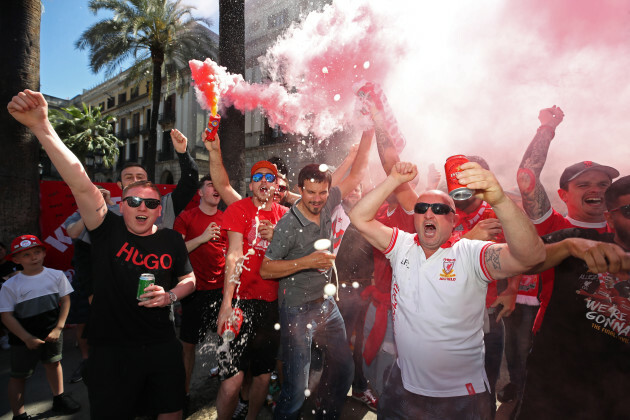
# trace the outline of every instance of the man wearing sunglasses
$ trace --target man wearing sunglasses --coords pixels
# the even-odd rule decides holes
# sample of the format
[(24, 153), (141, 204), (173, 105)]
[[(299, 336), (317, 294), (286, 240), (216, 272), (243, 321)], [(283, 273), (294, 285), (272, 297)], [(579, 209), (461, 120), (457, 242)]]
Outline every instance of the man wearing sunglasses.
[[(86, 370), (89, 377), (89, 394), (91, 419), (132, 418), (139, 414), (157, 415), (161, 419), (181, 418), (181, 412), (184, 402), (184, 385), (185, 375), (180, 344), (175, 335), (170, 306), (173, 302), (191, 293), (195, 287), (195, 280), (181, 235), (170, 229), (158, 229), (155, 223), (161, 212), (160, 190), (148, 181), (134, 182), (123, 190), (123, 200), (120, 206), (122, 217), (108, 211), (103, 195), (89, 179), (79, 160), (63, 143), (55, 132), (47, 117), (48, 107), (42, 93), (26, 90), (13, 97), (7, 108), (10, 114), (34, 133), (73, 194), (85, 225), (90, 232), (94, 259), (94, 298), (91, 305), (89, 343), (91, 351)], [(137, 297), (139, 277), (146, 272), (154, 275), (155, 284), (145, 288), (139, 302)]]
[[(227, 231), (228, 241), (222, 304), (219, 311), (217, 333), (221, 334), (224, 326), (237, 305), (243, 312), (243, 320), (238, 337), (226, 343), (229, 352), (219, 352), (219, 375), (221, 383), (217, 400), (218, 419), (231, 419), (235, 410), (245, 375), (249, 370), (253, 376), (248, 395), (243, 395), (244, 399), (249, 401), (248, 416), (254, 418), (261, 409), (267, 394), (270, 376), (275, 367), (280, 334), (274, 327), (278, 320), (278, 282), (271, 280), (262, 280), (259, 271), (265, 251), (274, 233), (274, 226), (288, 209), (273, 201), (273, 192), (277, 187), (277, 168), (268, 161), (259, 161), (253, 165), (250, 172), (251, 180), (249, 187), (252, 197), (240, 199), (240, 195), (230, 187), (221, 189), (215, 185), (221, 196), (229, 205), (224, 213), (222, 229)], [(217, 170), (210, 170), (214, 181)]]
[(630, 278), (630, 176), (625, 176), (613, 182), (604, 195), (607, 210), (604, 215), (613, 233), (599, 233), (593, 229), (574, 228), (561, 230), (545, 236), (543, 240), (548, 244), (546, 261), (536, 271), (554, 267), (555, 277), (553, 288), (543, 323), (535, 338), (527, 363), (527, 372), (521, 405), (516, 418), (523, 419), (552, 419), (563, 418), (616, 419), (627, 418), (630, 408), (627, 392), (630, 387), (630, 303), (627, 284)]
[(464, 164), (458, 178), (460, 183), (475, 191), (477, 196), (492, 206), (505, 232), (507, 244), (462, 239), (453, 243), (450, 239), (458, 220), (453, 201), (445, 192), (433, 190), (422, 192), (414, 206), (416, 235), (383, 225), (374, 219), (379, 206), (397, 187), (415, 178), (418, 169), (413, 164), (400, 162), (395, 164), (386, 180), (360, 200), (350, 214), (351, 221), (374, 247), (383, 252), (390, 261), (393, 272), (391, 296), (395, 336), (398, 353), (397, 361), (392, 367), (384, 392), (379, 401), (379, 414), (387, 418), (423, 418), (430, 412), (433, 418), (450, 419), (466, 418), (485, 419), (491, 416), (488, 383), (484, 367), (483, 322), (487, 287), (490, 282), (522, 273), (544, 260), (545, 249), (532, 224), (518, 207), (505, 194), (493, 174), (474, 162)]

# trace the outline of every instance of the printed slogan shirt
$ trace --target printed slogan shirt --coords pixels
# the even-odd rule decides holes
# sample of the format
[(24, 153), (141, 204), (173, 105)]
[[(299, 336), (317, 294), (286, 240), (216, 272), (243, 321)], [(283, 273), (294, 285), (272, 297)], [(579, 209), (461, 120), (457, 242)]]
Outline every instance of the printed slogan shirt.
[(155, 283), (168, 291), (178, 283), (178, 278), (193, 272), (182, 235), (171, 229), (165, 228), (147, 236), (137, 236), (127, 230), (123, 218), (109, 211), (101, 225), (90, 233), (92, 244), (92, 252), (94, 287), (94, 296), (91, 306), (88, 338), (91, 345), (124, 345), (137, 346), (165, 342), (175, 337), (171, 307), (155, 308), (139, 307), (137, 297), (138, 281), (141, 274), (148, 273), (155, 275)]
[[(626, 386), (630, 386), (630, 276), (628, 272), (615, 274), (605, 273), (596, 274), (589, 272), (586, 263), (577, 258), (568, 258), (555, 268), (555, 278), (552, 295), (540, 330), (536, 336), (527, 369), (545, 370), (557, 364), (568, 370), (578, 369), (584, 377), (590, 377), (594, 380), (607, 372), (626, 372)], [(612, 243), (613, 234), (574, 228), (558, 231), (542, 238), (547, 243), (558, 242), (566, 238), (578, 237)], [(596, 387), (615, 386), (601, 376), (601, 384)], [(563, 378), (556, 378), (558, 382)]]

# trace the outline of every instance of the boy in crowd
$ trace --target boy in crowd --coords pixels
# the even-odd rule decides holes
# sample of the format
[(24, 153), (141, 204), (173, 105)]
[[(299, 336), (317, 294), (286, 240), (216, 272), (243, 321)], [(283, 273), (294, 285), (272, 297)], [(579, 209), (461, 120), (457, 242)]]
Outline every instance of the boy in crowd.
[(2, 321), (9, 331), (9, 342), (11, 346), (11, 370), (8, 388), (8, 396), (14, 419), (28, 419), (24, 406), (24, 393), (26, 379), (32, 375), (38, 360), (42, 361), (46, 370), (46, 376), (54, 396), (52, 410), (66, 415), (79, 411), (80, 407), (70, 396), (64, 394), (62, 368), (60, 362), (62, 355), (63, 337), (62, 333), (70, 307), (70, 294), (73, 290), (65, 275), (60, 271), (44, 267), (45, 248), (39, 239), (32, 235), (24, 235), (14, 239), (11, 244), (10, 255), (15, 263), (23, 265), (23, 271), (10, 278), (0, 290), (0, 310)]

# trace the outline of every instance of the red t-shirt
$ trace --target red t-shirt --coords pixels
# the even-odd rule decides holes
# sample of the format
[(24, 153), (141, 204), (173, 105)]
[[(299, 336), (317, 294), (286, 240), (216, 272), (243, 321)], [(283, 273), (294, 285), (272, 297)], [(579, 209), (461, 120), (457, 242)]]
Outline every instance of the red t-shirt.
[[(211, 290), (223, 288), (224, 278), (225, 257), (227, 246), (227, 233), (222, 229), (220, 239), (215, 241), (209, 241), (199, 246), (188, 255), (191, 262), (196, 279), (196, 290)], [(196, 238), (202, 234), (212, 221), (221, 227), (224, 213), (219, 210), (212, 216), (206, 214), (198, 207), (190, 209), (183, 211), (176, 219), (173, 226), (174, 230), (184, 235), (186, 241)]]
[[(256, 222), (256, 216), (259, 220), (269, 220), (274, 226), (289, 209), (274, 202), (270, 211), (259, 210), (254, 204), (252, 198), (248, 197), (231, 204), (224, 213), (222, 229), (243, 234), (243, 253), (246, 257), (240, 279), (241, 283), (237, 288), (234, 297), (242, 299), (257, 299), (271, 302), (278, 299), (278, 281), (273, 279), (262, 279), (259, 272), (269, 241), (261, 238)], [(247, 255), (251, 247), (255, 250), (253, 255)]]
[[(453, 233), (453, 237), (459, 239), (473, 228), (480, 221), (489, 218), (496, 218), (491, 206), (487, 202), (483, 201), (475, 210), (470, 213), (466, 213), (460, 209), (456, 209), (456, 211), (459, 216), (459, 225), (455, 226)], [(493, 281), (488, 284), (486, 299), (486, 306), (487, 308), (491, 306), (497, 298), (498, 294), (497, 289), (497, 282)], [(501, 243), (501, 238), (497, 238)]]
[[(533, 222), (539, 235), (542, 236), (560, 230), (570, 228), (594, 229), (599, 233), (611, 232), (606, 222), (596, 223), (591, 223), (581, 222), (571, 218), (563, 216), (552, 208), (548, 213), (540, 219)], [(540, 303), (540, 307), (535, 320), (533, 328), (535, 334), (541, 327), (546, 309), (549, 303), (553, 289), (554, 273), (553, 268), (540, 273), (540, 278), (541, 288), (539, 297)]]

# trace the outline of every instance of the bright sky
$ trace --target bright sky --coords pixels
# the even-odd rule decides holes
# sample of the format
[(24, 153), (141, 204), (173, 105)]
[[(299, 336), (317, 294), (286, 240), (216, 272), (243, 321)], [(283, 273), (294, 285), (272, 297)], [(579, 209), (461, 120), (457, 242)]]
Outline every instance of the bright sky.
[[(43, 0), (43, 6), (41, 22), (40, 55), (40, 71), (41, 91), (46, 94), (61, 98), (68, 99), (82, 93), (83, 89), (89, 89), (105, 81), (103, 72), (95, 75), (90, 69), (88, 63), (88, 50), (80, 51), (75, 49), (74, 45), (76, 41), (88, 27), (107, 16), (104, 12), (100, 12), (96, 17), (87, 8), (88, 0)], [(189, 0), (184, 3), (197, 7), (197, 12), (202, 15), (211, 17), (214, 23), (213, 30), (218, 33), (218, 0)]]

